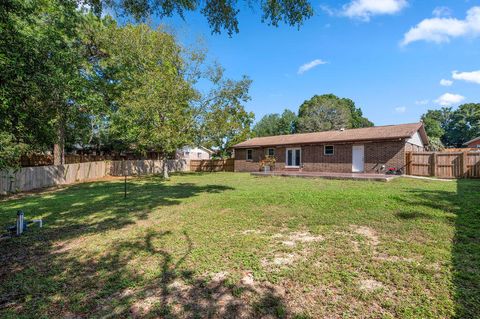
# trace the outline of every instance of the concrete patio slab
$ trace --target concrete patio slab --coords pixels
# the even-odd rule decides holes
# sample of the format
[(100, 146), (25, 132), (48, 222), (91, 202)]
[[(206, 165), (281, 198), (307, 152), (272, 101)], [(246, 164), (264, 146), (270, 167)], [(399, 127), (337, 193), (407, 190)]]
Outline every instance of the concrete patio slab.
[(292, 177), (309, 178), (319, 178), (330, 179), (351, 180), (355, 180), (378, 181), (387, 182), (400, 176), (396, 175), (372, 174), (370, 173), (345, 173), (323, 172), (301, 172), (279, 171), (273, 171), (269, 172), (252, 172), (251, 175), (258, 176), (265, 176), (263, 177), (272, 176)]

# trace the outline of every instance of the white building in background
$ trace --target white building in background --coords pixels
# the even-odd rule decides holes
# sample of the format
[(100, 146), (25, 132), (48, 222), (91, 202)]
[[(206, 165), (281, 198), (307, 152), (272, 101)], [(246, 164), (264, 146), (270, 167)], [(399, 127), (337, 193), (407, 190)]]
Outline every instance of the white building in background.
[(178, 159), (193, 160), (206, 160), (211, 159), (211, 157), (214, 152), (211, 150), (207, 148), (201, 146), (195, 147), (190, 146), (186, 146), (182, 148), (177, 150), (176, 154), (176, 158)]

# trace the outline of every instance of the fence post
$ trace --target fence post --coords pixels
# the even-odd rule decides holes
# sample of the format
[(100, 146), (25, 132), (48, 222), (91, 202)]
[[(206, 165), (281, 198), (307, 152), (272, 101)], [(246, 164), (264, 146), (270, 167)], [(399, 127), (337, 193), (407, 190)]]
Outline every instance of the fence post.
[(436, 152), (433, 152), (431, 160), (431, 170), (430, 175), (432, 176), (436, 176), (437, 168), (437, 156)]
[(468, 170), (467, 166), (468, 162), (468, 153), (464, 151), (463, 153), (462, 151), (462, 167), (461, 176), (464, 178), (466, 178), (468, 174)]
[(410, 151), (406, 153), (406, 159), (407, 171), (407, 175), (412, 175), (412, 152)]

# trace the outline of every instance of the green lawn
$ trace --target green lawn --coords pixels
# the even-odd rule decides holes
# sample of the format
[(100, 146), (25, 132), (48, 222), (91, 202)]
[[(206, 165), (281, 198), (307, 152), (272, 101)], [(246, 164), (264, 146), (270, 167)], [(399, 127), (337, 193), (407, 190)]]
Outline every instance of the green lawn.
[(80, 184), (59, 190), (29, 195), (20, 198), (0, 201), (0, 225), (13, 224), (18, 208), (27, 212), (26, 218), (42, 218), (45, 224), (43, 229), (32, 228), (23, 237), (0, 240), (0, 318), (103, 318), (132, 317), (198, 318), (250, 317), (324, 318), (480, 318), (480, 180), (462, 180), (449, 182), (397, 179), (389, 183), (270, 177), (256, 177), (239, 173), (177, 174), (166, 182), (156, 177), (130, 180), (128, 198), (123, 200), (123, 182), (117, 181)]

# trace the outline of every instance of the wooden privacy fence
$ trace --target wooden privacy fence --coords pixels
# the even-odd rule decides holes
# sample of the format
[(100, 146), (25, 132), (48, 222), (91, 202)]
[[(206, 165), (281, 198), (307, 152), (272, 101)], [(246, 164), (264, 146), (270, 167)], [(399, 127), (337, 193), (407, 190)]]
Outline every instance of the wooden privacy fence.
[[(159, 174), (163, 172), (163, 165), (161, 160), (127, 160), (125, 161), (101, 161), (81, 163), (32, 167), (25, 167), (21, 168), (17, 171), (0, 171), (0, 195), (16, 192), (26, 191), (59, 185), (62, 185), (102, 178), (108, 176), (138, 175)], [(189, 170), (186, 160), (167, 160), (167, 167), (169, 172)]]
[[(110, 176), (123, 176), (124, 174), (128, 176), (140, 175), (159, 174), (163, 174), (163, 161), (159, 160), (128, 160), (124, 161), (112, 161), (110, 165)], [(166, 164), (168, 172), (188, 171), (188, 164), (186, 160), (167, 160)]]
[(480, 178), (480, 152), (470, 152), (467, 151), (463, 152), (406, 152), (406, 175), (429, 176), (434, 176), (444, 178)]
[(197, 172), (216, 172), (223, 171), (234, 172), (234, 159), (228, 159), (224, 160), (190, 160), (190, 171)]

